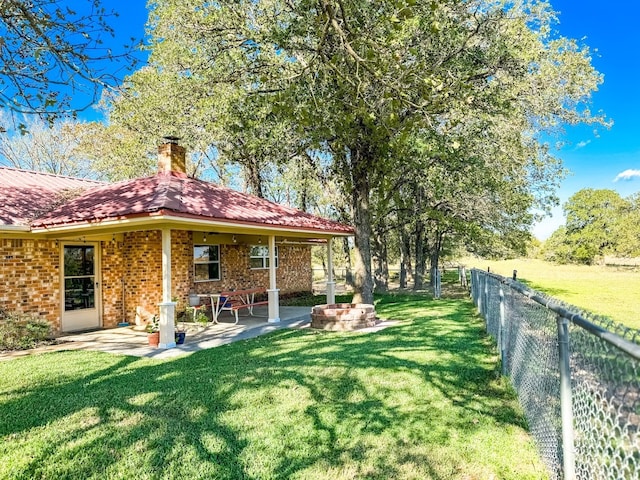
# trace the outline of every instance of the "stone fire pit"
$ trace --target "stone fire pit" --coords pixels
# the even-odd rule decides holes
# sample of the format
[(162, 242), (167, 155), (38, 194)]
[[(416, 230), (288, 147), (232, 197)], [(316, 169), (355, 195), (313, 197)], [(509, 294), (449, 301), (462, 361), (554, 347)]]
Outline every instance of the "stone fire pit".
[(376, 325), (376, 317), (374, 305), (368, 304), (355, 304), (343, 303), (341, 304), (331, 304), (317, 305), (312, 308), (311, 319), (311, 328), (336, 331), (348, 331)]

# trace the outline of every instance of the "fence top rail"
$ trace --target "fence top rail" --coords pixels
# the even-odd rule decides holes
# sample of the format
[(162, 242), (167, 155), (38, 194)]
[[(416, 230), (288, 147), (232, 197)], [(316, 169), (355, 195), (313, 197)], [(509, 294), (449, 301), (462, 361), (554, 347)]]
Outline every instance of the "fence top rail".
[(593, 323), (581, 315), (562, 306), (559, 300), (554, 299), (529, 288), (520, 282), (502, 276), (497, 274), (474, 268), (474, 272), (493, 278), (503, 284), (527, 297), (562, 317), (567, 319), (576, 325), (584, 329), (631, 356), (636, 360), (640, 360), (640, 345), (623, 338), (608, 330), (600, 326)]

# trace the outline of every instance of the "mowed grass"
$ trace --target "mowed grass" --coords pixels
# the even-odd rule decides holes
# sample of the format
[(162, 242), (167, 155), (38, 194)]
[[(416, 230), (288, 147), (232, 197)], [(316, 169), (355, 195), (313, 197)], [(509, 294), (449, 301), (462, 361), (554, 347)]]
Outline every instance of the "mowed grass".
[(605, 316), (630, 328), (640, 328), (640, 294), (640, 272), (616, 267), (572, 265), (558, 265), (535, 259), (520, 259), (497, 261), (474, 259), (463, 259), (462, 264), (486, 270), (488, 266), (492, 272), (511, 278), (514, 268), (518, 273), (518, 279), (526, 283), (533, 288), (588, 311)]
[(278, 331), (269, 335), (164, 361), (79, 351), (57, 352), (0, 362), (0, 479), (64, 478), (69, 479), (370, 479), (538, 479), (549, 478), (525, 429), (525, 421), (513, 392), (498, 374), (494, 350), (469, 300), (432, 300), (423, 296), (387, 295), (378, 299), (377, 314), (400, 322), (377, 333), (330, 333), (307, 329)]

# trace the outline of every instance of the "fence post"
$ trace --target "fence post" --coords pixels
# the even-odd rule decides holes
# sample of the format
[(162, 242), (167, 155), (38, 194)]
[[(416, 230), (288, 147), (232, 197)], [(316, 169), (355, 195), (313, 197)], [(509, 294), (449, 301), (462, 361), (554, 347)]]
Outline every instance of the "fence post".
[(476, 307), (478, 310), (478, 312), (481, 316), (483, 307), (482, 302), (482, 287), (480, 277), (477, 271), (473, 278), (474, 280), (474, 286), (476, 301)]
[(498, 345), (500, 350), (501, 366), (502, 375), (506, 376), (507, 374), (505, 348), (506, 343), (504, 339), (505, 321), (505, 298), (504, 291), (502, 285), (500, 287), (499, 294), (500, 308), (499, 306), (500, 313), (500, 317), (498, 335)]
[(478, 304), (477, 291), (477, 275), (474, 269), (472, 269), (472, 280), (471, 278), (472, 284), (472, 294), (474, 298), (474, 302), (477, 308)]
[(489, 297), (489, 279), (486, 275), (484, 279), (483, 308), (483, 315), (485, 319), (485, 324), (487, 324), (488, 307), (489, 307), (488, 303)]
[(557, 318), (558, 334), (559, 362), (560, 378), (560, 399), (562, 430), (562, 448), (564, 480), (575, 480), (575, 463), (574, 440), (572, 401), (569, 342), (568, 320), (559, 314)]

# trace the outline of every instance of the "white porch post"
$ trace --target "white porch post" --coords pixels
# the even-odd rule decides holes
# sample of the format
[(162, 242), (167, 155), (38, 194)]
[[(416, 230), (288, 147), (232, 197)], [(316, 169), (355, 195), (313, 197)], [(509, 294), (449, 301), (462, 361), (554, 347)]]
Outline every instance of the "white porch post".
[(268, 294), (268, 323), (276, 323), (280, 322), (279, 309), (279, 289), (277, 289), (276, 280), (276, 269), (275, 252), (276, 248), (274, 235), (270, 235), (269, 238), (269, 289), (267, 290)]
[(333, 259), (332, 242), (333, 238), (329, 238), (327, 242), (327, 269), (328, 269), (326, 285), (326, 300), (328, 305), (335, 304), (335, 283), (333, 275)]
[(176, 303), (171, 301), (171, 229), (162, 229), (162, 303), (159, 304), (160, 310), (160, 316), (159, 327), (160, 333), (159, 348), (172, 348), (176, 346), (175, 339), (175, 330), (174, 323)]

